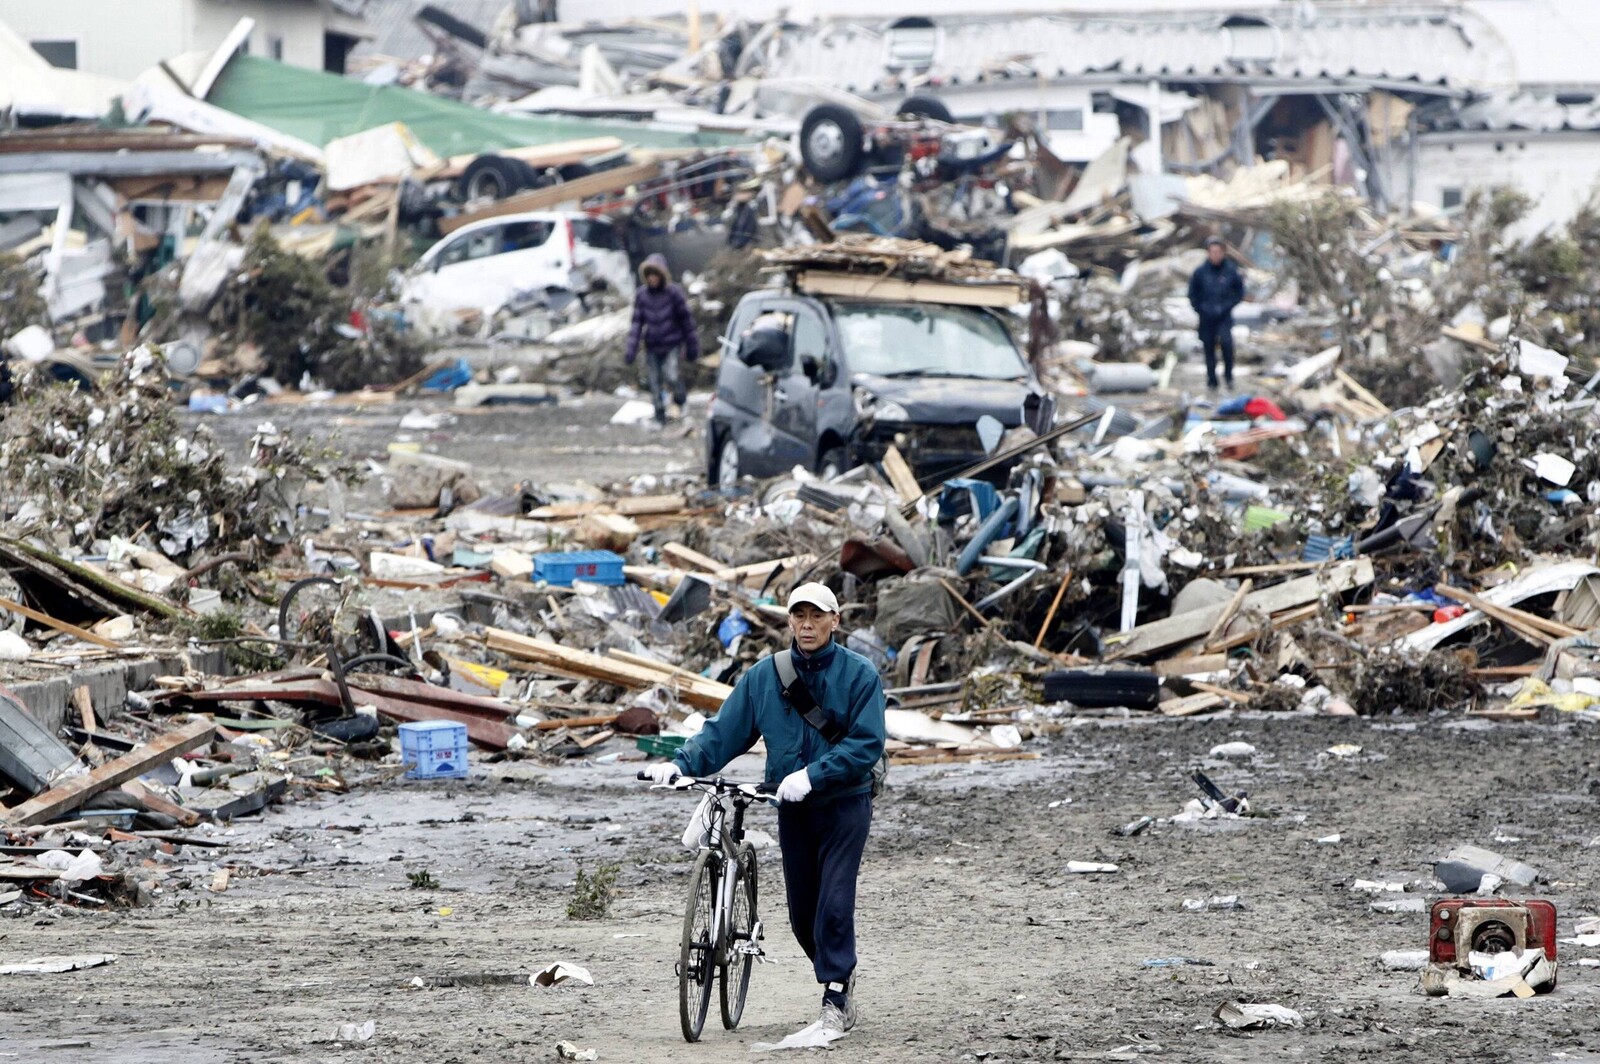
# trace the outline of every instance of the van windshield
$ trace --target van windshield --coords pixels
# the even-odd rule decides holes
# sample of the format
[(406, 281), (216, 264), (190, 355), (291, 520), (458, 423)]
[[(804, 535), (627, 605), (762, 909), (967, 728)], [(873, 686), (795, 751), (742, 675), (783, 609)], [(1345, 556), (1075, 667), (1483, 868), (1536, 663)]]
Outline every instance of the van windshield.
[(991, 379), (1017, 379), (1027, 375), (1027, 366), (1003, 325), (993, 316), (976, 308), (930, 304), (883, 304), (848, 304), (836, 306), (835, 320), (846, 360), (851, 372), (888, 376), (939, 376)]

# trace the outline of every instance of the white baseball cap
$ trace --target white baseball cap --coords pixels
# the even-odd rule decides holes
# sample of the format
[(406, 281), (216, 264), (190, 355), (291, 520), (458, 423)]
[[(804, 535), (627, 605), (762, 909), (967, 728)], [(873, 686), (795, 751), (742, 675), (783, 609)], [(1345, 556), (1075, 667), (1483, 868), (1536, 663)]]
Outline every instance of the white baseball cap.
[(787, 603), (787, 610), (792, 612), (801, 603), (809, 603), (826, 612), (837, 614), (840, 610), (836, 595), (825, 585), (816, 581), (797, 586), (789, 595)]

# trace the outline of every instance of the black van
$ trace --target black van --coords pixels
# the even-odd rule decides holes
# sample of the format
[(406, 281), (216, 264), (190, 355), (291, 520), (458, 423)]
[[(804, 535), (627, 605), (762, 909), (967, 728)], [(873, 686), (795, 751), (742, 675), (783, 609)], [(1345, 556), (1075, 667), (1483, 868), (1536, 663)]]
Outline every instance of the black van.
[(922, 484), (934, 483), (986, 457), (976, 422), (989, 414), (1007, 430), (1024, 424), (1041, 433), (1053, 422), (1054, 406), (999, 314), (983, 308), (924, 302), (856, 301), (773, 290), (748, 293), (737, 306), (725, 337), (707, 434), (707, 475), (711, 486), (730, 486), (745, 474), (761, 478), (786, 473), (798, 465), (827, 477), (881, 457), (891, 443), (897, 446)]

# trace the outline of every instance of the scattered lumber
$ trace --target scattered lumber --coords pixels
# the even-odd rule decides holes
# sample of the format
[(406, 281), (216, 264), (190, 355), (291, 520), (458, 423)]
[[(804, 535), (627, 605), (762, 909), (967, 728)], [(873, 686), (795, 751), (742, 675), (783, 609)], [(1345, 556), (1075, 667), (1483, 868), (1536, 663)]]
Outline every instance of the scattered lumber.
[(703, 710), (716, 711), (732, 692), (733, 687), (659, 663), (641, 664), (639, 659), (626, 661), (565, 647), (551, 641), (523, 636), (501, 629), (489, 628), (485, 637), (487, 646), (491, 649), (536, 666), (554, 675), (596, 680), (631, 689), (661, 686), (673, 691), (683, 702)]
[(68, 781), (0, 814), (0, 820), (11, 826), (26, 826), (38, 824), (80, 807), (95, 795), (134, 779), (170, 759), (211, 742), (216, 730), (215, 724), (207, 720), (192, 722), (157, 738), (98, 768)]
[[(1329, 565), (1323, 571), (1252, 592), (1244, 597), (1237, 608), (1268, 616), (1318, 603), (1324, 595), (1341, 593), (1373, 582), (1375, 576), (1371, 559), (1363, 558)], [(1217, 604), (1141, 625), (1124, 634), (1108, 639), (1118, 647), (1108, 660), (1146, 656), (1205, 637), (1223, 616), (1229, 604)]]

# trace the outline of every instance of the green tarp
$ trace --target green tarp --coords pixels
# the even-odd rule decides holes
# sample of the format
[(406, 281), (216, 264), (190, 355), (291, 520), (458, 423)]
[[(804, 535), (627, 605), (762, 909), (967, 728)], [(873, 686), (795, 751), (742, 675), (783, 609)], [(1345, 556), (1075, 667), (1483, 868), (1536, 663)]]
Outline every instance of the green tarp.
[(416, 90), (394, 86), (373, 86), (339, 76), (285, 65), (265, 58), (240, 55), (228, 63), (205, 102), (319, 146), (325, 146), (329, 141), (393, 122), (403, 122), (422, 143), (442, 157), (608, 136), (618, 137), (630, 146), (667, 148), (720, 147), (749, 140), (724, 134), (674, 131), (627, 123), (498, 114)]

